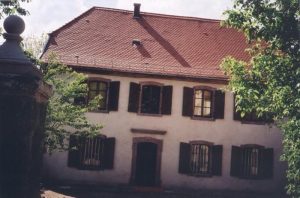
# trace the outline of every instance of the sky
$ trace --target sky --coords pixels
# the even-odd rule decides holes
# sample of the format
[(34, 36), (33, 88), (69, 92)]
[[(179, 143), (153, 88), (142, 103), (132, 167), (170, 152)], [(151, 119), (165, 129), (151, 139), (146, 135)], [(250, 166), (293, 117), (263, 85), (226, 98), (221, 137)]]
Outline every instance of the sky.
[(78, 16), (93, 6), (113, 8), (129, 10), (133, 10), (133, 3), (141, 3), (141, 12), (146, 12), (175, 15), (184, 16), (190, 16), (203, 18), (222, 19), (222, 14), (226, 9), (230, 9), (233, 3), (232, 0), (31, 0), (31, 3), (23, 3), (23, 7), (27, 9), (31, 15), (23, 17), (26, 24), (26, 28), (22, 36), (28, 37), (33, 36), (38, 36), (44, 33), (49, 33), (57, 29), (74, 18)]

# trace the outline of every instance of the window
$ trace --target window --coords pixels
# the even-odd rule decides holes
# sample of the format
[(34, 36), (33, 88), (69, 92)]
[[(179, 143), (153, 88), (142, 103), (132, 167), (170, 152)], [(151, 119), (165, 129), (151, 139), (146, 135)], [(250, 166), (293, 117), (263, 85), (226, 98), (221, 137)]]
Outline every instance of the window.
[(207, 117), (212, 117), (212, 91), (201, 89), (195, 89), (194, 92), (194, 116)]
[(236, 110), (236, 106), (235, 97), (234, 98), (234, 120), (242, 121), (242, 123), (247, 123), (251, 124), (252, 123), (257, 124), (261, 123), (263, 124), (267, 122), (272, 122), (272, 119), (270, 118), (268, 118), (268, 116), (270, 117), (271, 115), (272, 114), (261, 116), (263, 117), (258, 117), (255, 111), (250, 112), (245, 114), (244, 117), (241, 117), (241, 113), (240, 112)]
[(222, 150), (223, 150), (221, 145), (214, 145), (210, 143), (202, 141), (193, 141), (189, 143), (180, 143), (179, 169), (179, 173), (197, 176), (210, 176), (215, 175), (220, 176), (222, 171)]
[(139, 84), (131, 82), (130, 85), (128, 112), (132, 112), (144, 114), (157, 115), (170, 115), (171, 113), (172, 101), (172, 86), (163, 86), (162, 84), (156, 83), (143, 83)]
[(231, 176), (247, 179), (265, 179), (272, 178), (273, 172), (273, 149), (269, 148), (264, 148), (263, 146), (255, 145), (244, 145), (240, 147), (232, 146), (231, 167), (231, 173), (230, 171)]
[(141, 100), (141, 113), (158, 114), (160, 114), (161, 93), (162, 89), (161, 86), (153, 85), (144, 85), (143, 87), (142, 85)]
[(99, 110), (107, 110), (107, 106), (108, 106), (107, 102), (108, 94), (108, 82), (100, 81), (89, 81), (88, 84), (88, 102), (95, 98), (96, 96), (100, 95), (101, 97), (100, 103), (99, 106)]
[(74, 103), (79, 105), (83, 105), (89, 102), (97, 96), (100, 95), (101, 97), (99, 108), (94, 111), (97, 111), (102, 112), (117, 111), (118, 109), (119, 92), (120, 86), (120, 82), (118, 81), (101, 80), (95, 79), (89, 79), (87, 83), (88, 87), (88, 93), (87, 98), (82, 97), (76, 98), (74, 99)]
[(183, 93), (183, 98), (182, 115), (185, 116), (196, 118), (202, 118), (223, 119), (224, 117), (225, 94), (225, 93), (219, 90), (216, 90), (212, 88), (208, 87), (207, 87), (202, 86), (193, 88), (185, 87), (184, 86)]
[(71, 135), (69, 144), (68, 167), (74, 167), (80, 169), (94, 170), (105, 169), (113, 169), (114, 150), (115, 142), (115, 138), (107, 138), (104, 136), (88, 137), (73, 135)]

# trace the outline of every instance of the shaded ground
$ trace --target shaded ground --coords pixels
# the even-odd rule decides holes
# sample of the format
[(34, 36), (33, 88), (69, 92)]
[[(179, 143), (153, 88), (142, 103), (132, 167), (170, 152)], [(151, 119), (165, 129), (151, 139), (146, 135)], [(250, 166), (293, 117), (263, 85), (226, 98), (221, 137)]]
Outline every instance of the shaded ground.
[(219, 191), (179, 190), (173, 190), (151, 189), (140, 189), (114, 187), (81, 187), (77, 186), (77, 187), (62, 186), (60, 187), (53, 187), (42, 190), (42, 197), (45, 198), (286, 198), (285, 194), (271, 193), (259, 193), (247, 192), (225, 191)]

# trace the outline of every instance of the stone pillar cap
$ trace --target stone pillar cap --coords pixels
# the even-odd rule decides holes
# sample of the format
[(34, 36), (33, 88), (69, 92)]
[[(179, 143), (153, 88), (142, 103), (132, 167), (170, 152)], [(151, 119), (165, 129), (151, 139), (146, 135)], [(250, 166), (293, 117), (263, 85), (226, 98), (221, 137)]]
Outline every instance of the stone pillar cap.
[(21, 74), (26, 74), (40, 78), (41, 77), (41, 73), (31, 62), (25, 55), (21, 47), (20, 48), (20, 43), (22, 39), (20, 35), (25, 29), (25, 24), (22, 18), (18, 16), (14, 15), (9, 15), (4, 21), (3, 25), (6, 32), (7, 33), (3, 33), (3, 37), (7, 40), (0, 47), (0, 73)]

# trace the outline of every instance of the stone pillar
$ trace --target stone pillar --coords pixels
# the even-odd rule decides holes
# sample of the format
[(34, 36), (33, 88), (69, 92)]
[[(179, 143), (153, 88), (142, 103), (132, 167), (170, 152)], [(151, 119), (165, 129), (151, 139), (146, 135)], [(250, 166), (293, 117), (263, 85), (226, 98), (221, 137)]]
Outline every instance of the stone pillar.
[(20, 17), (12, 15), (7, 18), (4, 22), (4, 29), (7, 31), (3, 35), (6, 40), (4, 44), (0, 46), (0, 198), (30, 198), (39, 197), (39, 182), (42, 162), (44, 125), (46, 112), (47, 101), (51, 93), (51, 87), (42, 81), (42, 75), (38, 68), (32, 64), (24, 54), (20, 46), (21, 39), (20, 35), (24, 30), (25, 26), (24, 22)]

